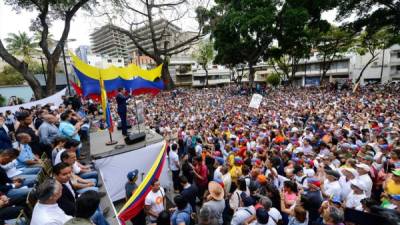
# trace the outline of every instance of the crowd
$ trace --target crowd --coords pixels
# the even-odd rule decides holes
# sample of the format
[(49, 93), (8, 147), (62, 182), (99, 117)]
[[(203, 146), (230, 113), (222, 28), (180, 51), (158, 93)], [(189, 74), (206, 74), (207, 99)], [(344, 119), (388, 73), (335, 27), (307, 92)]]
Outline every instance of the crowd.
[(88, 154), (81, 151), (83, 142), (88, 138), (90, 116), (88, 113), (92, 103), (88, 102), (82, 103), (78, 96), (70, 97), (63, 96), (63, 103), (59, 107), (49, 104), (42, 106), (35, 106), (29, 109), (23, 108), (16, 112), (7, 111), (0, 114), (0, 224), (26, 224), (30, 220), (30, 225), (71, 224), (87, 224), (106, 225), (110, 224), (105, 219), (108, 209), (100, 210), (98, 201), (106, 194), (98, 190), (102, 184), (98, 182), (98, 175), (88, 158)]
[[(160, 224), (269, 224), (309, 225), (324, 224), (329, 225), (352, 224), (397, 224), (400, 219), (400, 113), (400, 85), (368, 85), (354, 93), (349, 85), (340, 90), (334, 87), (304, 88), (285, 87), (276, 89), (267, 89), (259, 109), (248, 108), (251, 95), (235, 86), (220, 88), (163, 92), (155, 97), (143, 97), (147, 125), (159, 132), (169, 142), (168, 165), (171, 171), (174, 189), (174, 209), (164, 203), (165, 191), (157, 181), (153, 181), (152, 189), (146, 198), (143, 212), (131, 221), (135, 224), (143, 224), (147, 215), (147, 223)], [(136, 187), (135, 182), (137, 171), (128, 174), (127, 193), (128, 198)]]
[[(157, 179), (151, 182), (151, 190), (145, 198), (143, 210), (131, 220), (133, 224), (187, 225), (191, 224), (314, 225), (369, 224), (397, 224), (400, 219), (400, 86), (396, 84), (386, 85), (368, 85), (355, 92), (349, 87), (339, 90), (333, 87), (303, 88), (285, 87), (261, 90), (264, 97), (258, 109), (248, 107), (252, 95), (237, 86), (207, 89), (180, 89), (162, 92), (155, 96), (140, 96), (135, 99), (143, 101), (145, 124), (163, 136), (168, 144), (168, 167), (171, 172), (174, 192), (172, 202), (167, 202), (166, 191)], [(58, 107), (49, 105), (23, 109), (15, 113), (7, 112), (0, 115), (0, 189), (0, 224), (6, 224), (22, 212), (27, 213), (32, 225), (55, 224), (109, 224), (105, 219), (106, 210), (99, 210), (99, 199), (105, 194), (99, 191), (98, 175), (82, 149), (82, 144), (88, 137), (90, 119), (101, 112), (93, 101), (81, 101), (76, 97), (63, 97), (64, 103)], [(127, 173), (128, 182), (125, 187), (127, 200), (138, 187), (138, 170)], [(127, 108), (128, 122), (135, 123), (135, 103), (131, 100)], [(111, 108), (114, 121), (119, 121), (117, 105), (113, 98)], [(26, 198), (34, 198), (34, 203), (26, 204)]]

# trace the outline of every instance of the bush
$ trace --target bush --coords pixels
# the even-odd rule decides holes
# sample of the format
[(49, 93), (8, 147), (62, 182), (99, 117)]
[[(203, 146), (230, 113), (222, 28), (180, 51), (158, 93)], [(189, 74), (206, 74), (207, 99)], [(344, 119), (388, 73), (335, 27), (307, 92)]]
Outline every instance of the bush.
[(24, 83), (24, 79), (22, 75), (12, 67), (10, 66), (5, 66), (3, 71), (1, 72), (0, 73), (0, 85), (20, 85)]
[(6, 105), (6, 98), (0, 94), (0, 107), (2, 107)]
[(281, 81), (280, 75), (277, 73), (274, 73), (270, 74), (267, 78), (267, 83), (268, 83), (273, 86), (275, 87), (279, 85)]

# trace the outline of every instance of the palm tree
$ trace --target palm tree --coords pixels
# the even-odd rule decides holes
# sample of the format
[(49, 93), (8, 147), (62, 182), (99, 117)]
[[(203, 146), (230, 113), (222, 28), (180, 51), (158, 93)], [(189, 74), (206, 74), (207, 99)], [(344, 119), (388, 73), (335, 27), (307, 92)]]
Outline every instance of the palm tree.
[(37, 51), (36, 49), (38, 45), (37, 42), (35, 42), (33, 37), (29, 37), (27, 33), (25, 32), (18, 32), (18, 34), (13, 33), (9, 33), (7, 38), (5, 40), (7, 44), (7, 49), (11, 54), (19, 56), (22, 56), (24, 61), (28, 63), (32, 61), (32, 55)]

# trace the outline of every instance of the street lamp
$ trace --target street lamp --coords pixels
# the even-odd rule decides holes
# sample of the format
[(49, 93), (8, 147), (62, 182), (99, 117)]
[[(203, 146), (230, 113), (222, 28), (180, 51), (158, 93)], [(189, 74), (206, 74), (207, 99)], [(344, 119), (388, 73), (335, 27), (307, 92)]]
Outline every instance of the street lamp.
[(64, 69), (66, 77), (67, 84), (68, 90), (69, 95), (71, 95), (71, 89), (69, 79), (68, 71), (66, 62), (65, 51), (64, 49), (66, 44), (69, 42), (67, 41), (72, 42), (77, 40), (75, 39), (70, 39), (66, 40), (63, 48), (62, 49), (63, 59), (64, 65)]

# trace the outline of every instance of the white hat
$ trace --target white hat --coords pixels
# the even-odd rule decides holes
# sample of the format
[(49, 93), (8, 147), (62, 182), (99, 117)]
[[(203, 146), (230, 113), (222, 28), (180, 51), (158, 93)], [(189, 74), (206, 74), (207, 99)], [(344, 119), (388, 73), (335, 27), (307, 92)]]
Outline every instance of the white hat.
[(345, 170), (351, 173), (355, 178), (358, 177), (358, 172), (353, 168), (343, 167), (342, 169), (341, 167), (341, 172), (344, 173), (342, 171)]
[(355, 186), (364, 191), (366, 191), (366, 187), (365, 187), (364, 183), (357, 179), (354, 179), (350, 180), (350, 183)]
[(300, 130), (296, 127), (293, 127), (291, 130), (291, 132), (295, 133), (293, 132), (298, 132)]
[(356, 164), (356, 167), (359, 168), (360, 168), (366, 171), (370, 171), (370, 166), (367, 165), (363, 163), (359, 163), (361, 164)]

